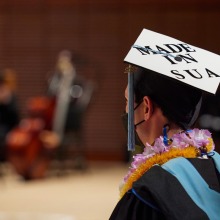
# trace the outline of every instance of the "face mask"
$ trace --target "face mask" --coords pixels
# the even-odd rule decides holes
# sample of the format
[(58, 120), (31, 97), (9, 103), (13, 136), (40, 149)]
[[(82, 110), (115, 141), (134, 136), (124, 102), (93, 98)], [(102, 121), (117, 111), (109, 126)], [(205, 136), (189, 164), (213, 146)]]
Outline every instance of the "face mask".
[[(122, 120), (124, 128), (125, 128), (126, 132), (128, 131), (128, 113), (124, 113), (122, 116)], [(146, 147), (145, 146), (140, 139), (135, 129), (135, 145), (140, 146), (142, 148)], [(135, 128), (139, 125), (145, 121), (146, 120), (143, 120), (138, 123), (134, 125), (135, 127)]]

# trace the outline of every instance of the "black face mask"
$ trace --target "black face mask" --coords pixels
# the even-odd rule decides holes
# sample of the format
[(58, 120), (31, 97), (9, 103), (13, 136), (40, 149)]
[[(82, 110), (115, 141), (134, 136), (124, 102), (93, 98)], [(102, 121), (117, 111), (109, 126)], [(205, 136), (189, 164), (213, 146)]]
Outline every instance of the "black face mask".
[[(122, 118), (123, 125), (127, 133), (128, 131), (128, 113), (124, 113), (121, 118)], [(135, 145), (140, 146), (142, 148), (146, 147), (145, 146), (140, 139), (135, 129)], [(133, 126), (135, 126), (135, 128), (139, 125), (145, 121), (146, 120), (143, 120), (141, 121)]]

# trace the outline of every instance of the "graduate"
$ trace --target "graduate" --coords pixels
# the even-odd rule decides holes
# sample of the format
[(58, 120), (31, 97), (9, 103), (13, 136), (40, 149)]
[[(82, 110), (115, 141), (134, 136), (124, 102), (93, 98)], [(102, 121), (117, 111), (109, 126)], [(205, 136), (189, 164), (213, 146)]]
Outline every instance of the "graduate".
[(216, 220), (220, 219), (220, 156), (215, 150), (215, 145), (212, 138), (212, 134), (207, 130), (194, 127), (197, 118), (201, 107), (203, 92), (215, 93), (219, 85), (220, 75), (220, 56), (210, 52), (158, 33), (145, 29), (141, 33), (125, 58), (125, 62), (127, 62), (128, 84), (125, 90), (126, 110), (124, 117), (127, 121), (128, 139), (128, 150), (135, 152), (135, 145), (143, 146), (143, 152), (134, 155), (129, 169), (120, 186), (120, 200), (110, 216), (110, 220), (160, 220), (165, 219), (186, 220), (207, 219)]

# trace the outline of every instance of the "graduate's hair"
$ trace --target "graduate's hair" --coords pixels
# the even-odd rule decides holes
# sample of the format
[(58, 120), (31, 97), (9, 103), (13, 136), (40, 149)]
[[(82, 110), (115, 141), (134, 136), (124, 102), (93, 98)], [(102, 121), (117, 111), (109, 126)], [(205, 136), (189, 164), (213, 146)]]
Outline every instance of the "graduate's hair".
[(134, 88), (135, 100), (138, 104), (142, 101), (144, 96), (149, 96), (155, 104), (156, 104), (160, 107), (165, 117), (167, 117), (169, 121), (176, 123), (184, 129), (187, 129), (193, 125), (198, 117), (201, 105), (202, 95), (202, 91), (198, 89), (187, 84), (183, 83), (179, 81), (147, 69), (142, 68), (138, 67), (137, 71), (134, 75)]

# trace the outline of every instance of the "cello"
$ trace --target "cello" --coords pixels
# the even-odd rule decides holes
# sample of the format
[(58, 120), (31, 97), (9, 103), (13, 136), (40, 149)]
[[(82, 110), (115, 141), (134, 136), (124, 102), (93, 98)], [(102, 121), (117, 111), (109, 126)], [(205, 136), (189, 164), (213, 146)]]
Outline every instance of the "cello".
[(8, 133), (6, 141), (7, 145), (7, 158), (14, 168), (17, 173), (26, 179), (24, 180), (43, 178), (48, 167), (49, 163), (49, 157), (50, 151), (44, 146), (43, 142), (40, 137), (41, 137), (43, 131), (48, 129), (49, 127), (45, 122), (49, 119), (45, 120), (44, 119), (43, 115), (40, 117), (43, 109), (40, 109), (42, 111), (36, 113), (39, 109), (33, 109), (37, 103), (38, 107), (40, 107), (40, 105), (44, 105), (45, 109), (48, 107), (53, 107), (49, 99), (46, 99), (46, 97), (35, 97), (29, 101), (29, 105), (34, 105), (30, 107), (33, 112), (29, 112), (29, 117), (22, 119), (17, 127), (15, 127), (12, 131)]

